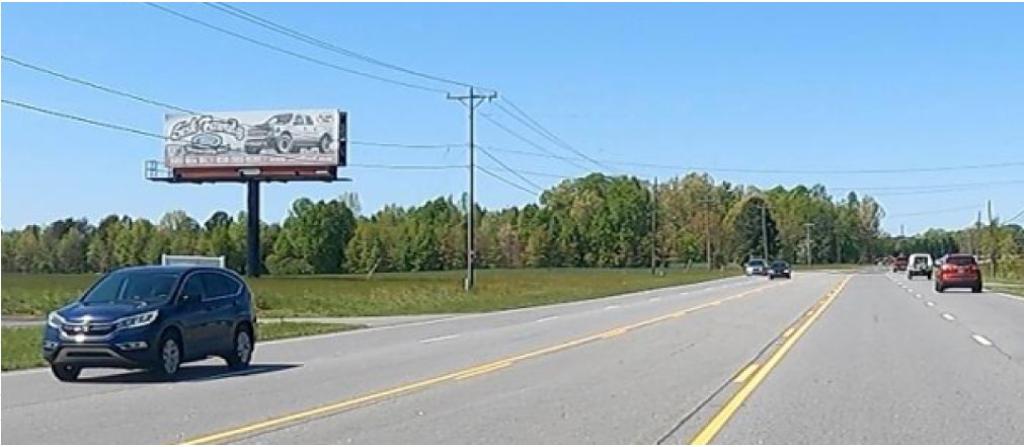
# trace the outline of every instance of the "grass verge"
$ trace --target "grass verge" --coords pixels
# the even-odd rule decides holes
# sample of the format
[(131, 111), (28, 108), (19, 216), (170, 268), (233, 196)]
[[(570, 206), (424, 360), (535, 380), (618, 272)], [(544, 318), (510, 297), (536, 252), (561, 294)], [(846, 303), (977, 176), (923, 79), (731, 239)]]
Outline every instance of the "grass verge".
[[(654, 288), (687, 284), (738, 275), (740, 270), (711, 271), (700, 269), (669, 269), (659, 276), (651, 275), (648, 269), (526, 269), (482, 270), (478, 272), (476, 287), (472, 293), (465, 293), (462, 284), (463, 271), (400, 273), (384, 273), (368, 278), (364, 275), (269, 276), (248, 281), (254, 293), (259, 314), (267, 317), (290, 316), (373, 316), (478, 312), (508, 309), (596, 298)], [(30, 315), (41, 316), (69, 301), (96, 280), (97, 275), (40, 275), (7, 273), (1, 285), (3, 299), (0, 303), (3, 315)]]
[[(47, 366), (40, 353), (42, 341), (42, 327), (7, 327), (0, 329), (0, 368), (4, 371)], [(362, 327), (357, 325), (297, 322), (268, 322), (259, 324), (258, 331), (259, 340), (263, 341), (306, 336), (350, 330)]]

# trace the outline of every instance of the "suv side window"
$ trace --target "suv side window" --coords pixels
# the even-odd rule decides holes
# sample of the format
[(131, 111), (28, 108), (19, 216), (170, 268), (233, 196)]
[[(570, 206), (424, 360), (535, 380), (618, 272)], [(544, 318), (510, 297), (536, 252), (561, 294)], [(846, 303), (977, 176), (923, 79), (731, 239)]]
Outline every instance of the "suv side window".
[(304, 123), (304, 119), (302, 115), (296, 115), (293, 122), (293, 125), (303, 125)]
[(207, 299), (213, 299), (235, 295), (239, 290), (241, 286), (237, 281), (225, 275), (218, 273), (207, 272), (200, 275), (207, 291)]
[(306, 114), (305, 119), (305, 124), (308, 125), (313, 125), (313, 122), (310, 116)]
[(197, 297), (204, 297), (205, 293), (205, 288), (202, 280), (199, 274), (193, 274), (188, 277), (182, 288), (181, 297), (190, 297), (194, 299)]

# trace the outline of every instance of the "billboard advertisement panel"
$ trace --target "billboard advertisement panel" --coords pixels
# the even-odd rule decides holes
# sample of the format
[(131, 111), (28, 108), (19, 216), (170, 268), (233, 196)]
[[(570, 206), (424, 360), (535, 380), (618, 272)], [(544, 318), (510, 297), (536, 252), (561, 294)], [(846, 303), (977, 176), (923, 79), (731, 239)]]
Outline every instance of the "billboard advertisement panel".
[(347, 113), (332, 109), (290, 109), (269, 111), (214, 112), (191, 114), (166, 114), (164, 127), (166, 164), (170, 169), (205, 168), (305, 166), (345, 166), (347, 153)]

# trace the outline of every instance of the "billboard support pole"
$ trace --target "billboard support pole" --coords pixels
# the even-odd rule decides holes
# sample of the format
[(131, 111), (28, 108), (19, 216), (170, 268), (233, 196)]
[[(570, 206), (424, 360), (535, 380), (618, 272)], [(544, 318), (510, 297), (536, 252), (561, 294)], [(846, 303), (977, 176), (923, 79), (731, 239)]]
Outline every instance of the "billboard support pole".
[(450, 94), (446, 97), (451, 100), (458, 100), (468, 107), (469, 129), (468, 164), (468, 190), (467, 219), (467, 243), (466, 252), (467, 272), (464, 284), (466, 292), (471, 291), (475, 283), (474, 261), (475, 257), (475, 226), (474, 222), (475, 200), (475, 181), (474, 177), (475, 171), (475, 137), (474, 133), (475, 127), (474, 119), (476, 107), (485, 100), (491, 100), (497, 97), (497, 92), (486, 95), (480, 95), (476, 94), (473, 87), (469, 87), (469, 94), (464, 96), (454, 96)]
[(249, 277), (260, 277), (260, 212), (259, 208), (260, 200), (260, 182), (257, 180), (249, 180), (247, 183), (247, 263), (246, 272)]

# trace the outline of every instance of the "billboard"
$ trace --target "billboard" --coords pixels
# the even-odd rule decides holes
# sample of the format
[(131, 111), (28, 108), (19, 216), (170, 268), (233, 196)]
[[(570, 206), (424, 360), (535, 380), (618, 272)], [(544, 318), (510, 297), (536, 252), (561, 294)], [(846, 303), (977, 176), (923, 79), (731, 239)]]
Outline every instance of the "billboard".
[(169, 114), (165, 116), (164, 132), (165, 138), (165, 162), (170, 169), (207, 168), (305, 166), (345, 166), (347, 153), (347, 113), (332, 109), (289, 109), (269, 111), (214, 112), (191, 114)]

